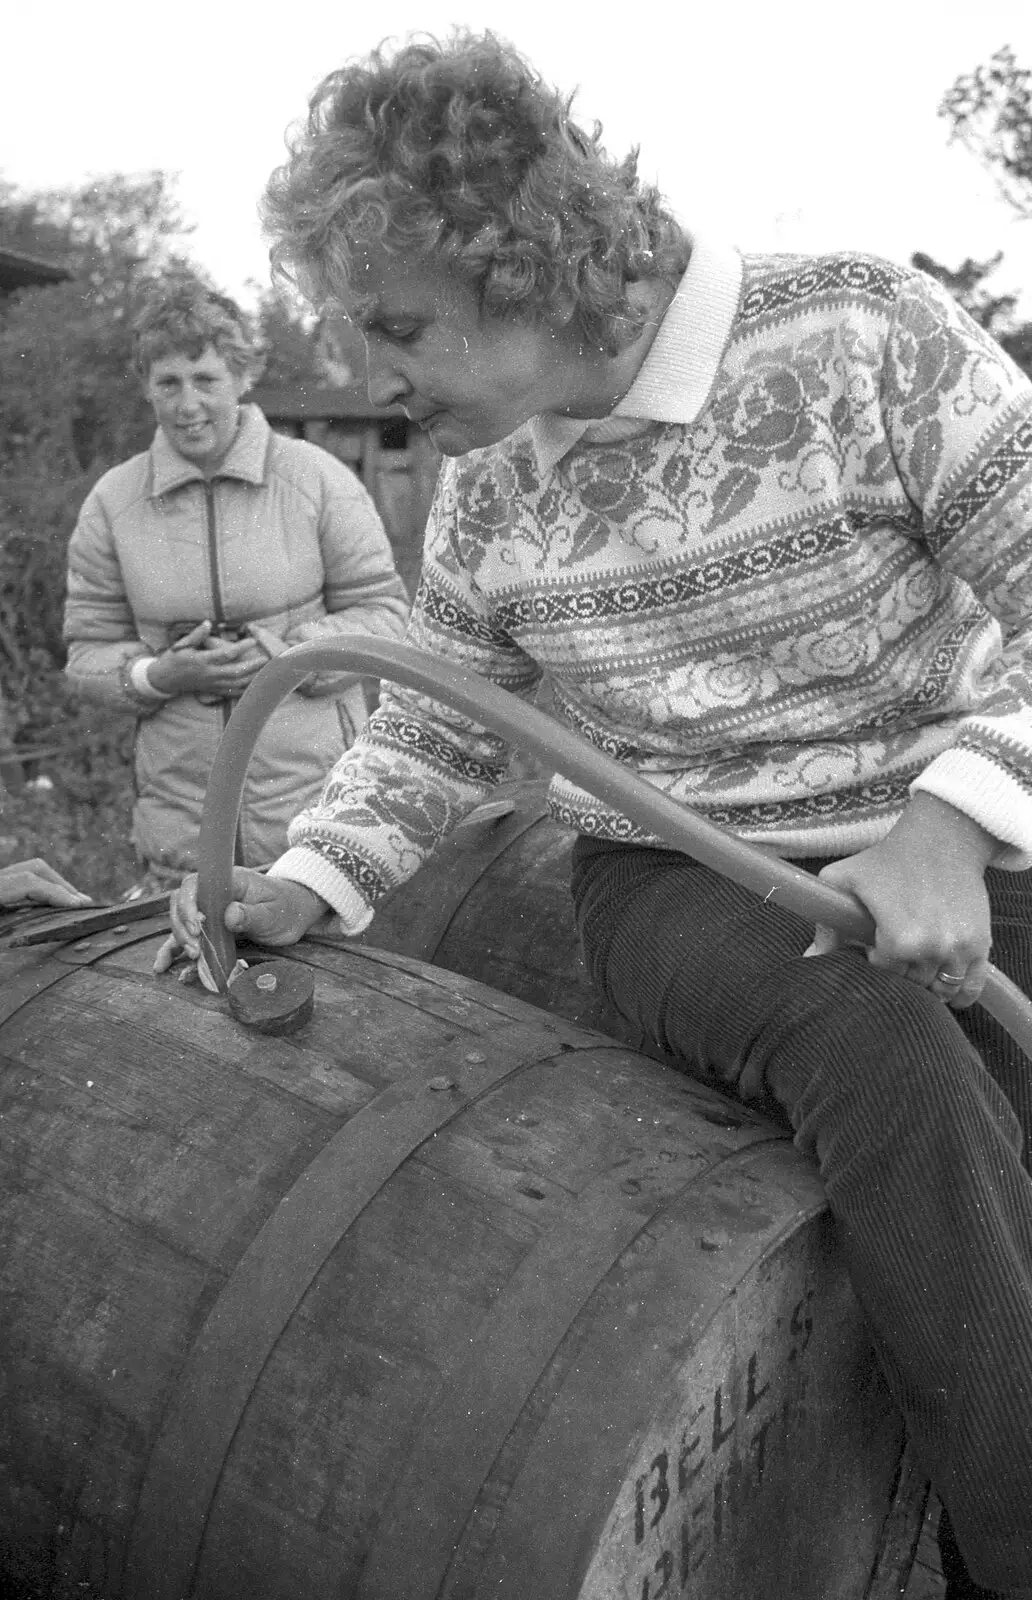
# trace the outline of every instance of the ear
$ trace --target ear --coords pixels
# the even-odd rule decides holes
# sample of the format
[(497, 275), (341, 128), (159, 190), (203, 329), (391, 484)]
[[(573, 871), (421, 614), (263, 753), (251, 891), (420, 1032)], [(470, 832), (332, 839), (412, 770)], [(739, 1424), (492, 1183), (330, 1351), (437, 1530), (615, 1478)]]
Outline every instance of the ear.
[(577, 308), (576, 298), (570, 292), (563, 292), (549, 307), (542, 319), (546, 325), (556, 332), (560, 332), (568, 328), (574, 320)]
[(237, 399), (242, 401), (259, 381), (265, 366), (265, 357), (259, 355), (252, 360), (237, 380)]

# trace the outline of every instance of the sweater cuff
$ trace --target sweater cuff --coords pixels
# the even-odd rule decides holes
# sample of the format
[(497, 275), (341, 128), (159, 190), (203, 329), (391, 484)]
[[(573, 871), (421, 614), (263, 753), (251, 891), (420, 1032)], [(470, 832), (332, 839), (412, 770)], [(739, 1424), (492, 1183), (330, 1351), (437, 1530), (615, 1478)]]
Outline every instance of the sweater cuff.
[(1000, 843), (990, 863), (992, 867), (1021, 872), (1032, 866), (1032, 807), (1027, 789), (1009, 772), (990, 757), (969, 747), (948, 749), (934, 760), (910, 786), (910, 793), (925, 792), (935, 796), (975, 821)]
[(361, 932), (373, 918), (373, 909), (346, 875), (336, 869), (318, 852), (296, 846), (288, 849), (268, 870), (268, 876), (298, 882), (325, 900), (337, 915), (343, 936), (354, 936)]

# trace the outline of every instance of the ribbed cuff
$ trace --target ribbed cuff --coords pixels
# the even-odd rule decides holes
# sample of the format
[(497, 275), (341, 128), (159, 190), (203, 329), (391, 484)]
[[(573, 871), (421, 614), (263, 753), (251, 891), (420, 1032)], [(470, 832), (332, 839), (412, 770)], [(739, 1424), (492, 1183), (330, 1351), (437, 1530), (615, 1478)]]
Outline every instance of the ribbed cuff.
[(164, 701), (175, 697), (156, 688), (149, 679), (148, 668), (157, 660), (156, 656), (137, 656), (131, 664), (128, 675), (131, 685), (142, 698), (157, 701)]
[(290, 848), (268, 869), (268, 876), (298, 882), (318, 895), (330, 905), (339, 919), (342, 933), (346, 936), (354, 936), (361, 932), (373, 918), (373, 909), (346, 875), (333, 868), (321, 854), (299, 846)]
[(1032, 812), (1026, 795), (1002, 767), (969, 748), (953, 748), (936, 757), (910, 786), (910, 793), (924, 792), (935, 796), (976, 822), (1001, 843), (990, 864), (1003, 870), (1023, 871), (1032, 866)]

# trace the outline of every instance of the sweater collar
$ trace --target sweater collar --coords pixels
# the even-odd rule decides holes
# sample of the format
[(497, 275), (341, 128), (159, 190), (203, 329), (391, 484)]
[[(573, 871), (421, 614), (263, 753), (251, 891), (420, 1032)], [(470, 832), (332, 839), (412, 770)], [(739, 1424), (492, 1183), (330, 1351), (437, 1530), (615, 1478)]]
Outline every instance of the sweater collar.
[[(215, 474), (216, 478), (232, 477), (256, 485), (264, 482), (271, 430), (261, 410), (255, 404), (245, 404), (240, 407), (240, 425), (229, 451)], [(151, 477), (150, 497), (154, 498), (178, 488), (188, 482), (205, 481), (201, 468), (180, 455), (168, 441), (163, 431), (159, 428), (150, 447)]]
[(546, 474), (580, 441), (599, 444), (644, 431), (647, 424), (655, 421), (686, 424), (696, 421), (708, 398), (729, 338), (740, 299), (743, 267), (739, 252), (703, 238), (692, 239), (689, 264), (633, 384), (608, 418), (576, 419), (548, 413), (532, 418), (527, 426), (540, 473)]

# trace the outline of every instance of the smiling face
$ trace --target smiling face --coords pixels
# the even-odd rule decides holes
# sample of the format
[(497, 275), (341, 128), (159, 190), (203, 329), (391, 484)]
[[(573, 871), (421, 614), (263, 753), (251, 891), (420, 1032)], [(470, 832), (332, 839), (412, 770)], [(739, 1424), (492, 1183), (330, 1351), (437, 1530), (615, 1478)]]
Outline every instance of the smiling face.
[(350, 291), (342, 298), (346, 311), (365, 339), (368, 358), (368, 386), (371, 403), (378, 406), (399, 405), (420, 425), (443, 454), (453, 456), (497, 442), (535, 415), (550, 410), (574, 415), (583, 398), (584, 376), (578, 341), (566, 326), (524, 322), (482, 315), (475, 294), (446, 269), (422, 257), (410, 261), (372, 250), (358, 263)]
[(237, 431), (240, 399), (247, 386), (246, 376), (237, 377), (210, 344), (198, 357), (176, 354), (155, 359), (150, 367), (145, 385), (145, 393), (153, 408), (159, 425), (169, 443), (181, 455), (208, 473), (218, 467), (228, 451)]

